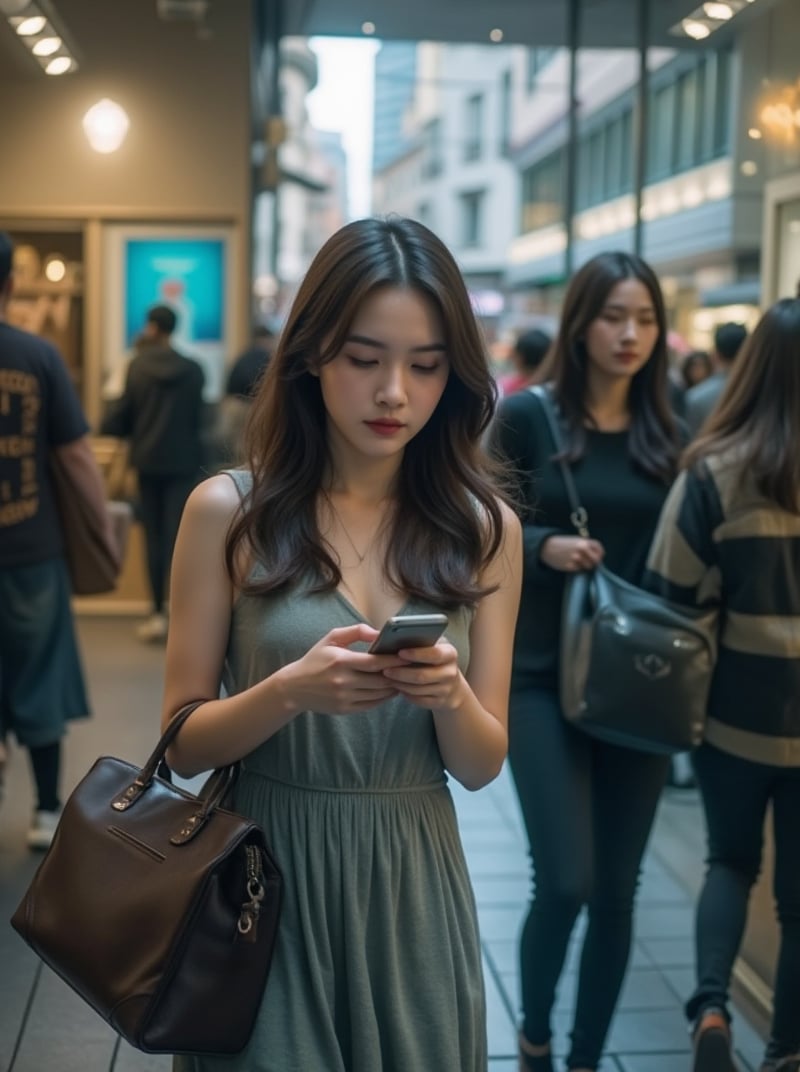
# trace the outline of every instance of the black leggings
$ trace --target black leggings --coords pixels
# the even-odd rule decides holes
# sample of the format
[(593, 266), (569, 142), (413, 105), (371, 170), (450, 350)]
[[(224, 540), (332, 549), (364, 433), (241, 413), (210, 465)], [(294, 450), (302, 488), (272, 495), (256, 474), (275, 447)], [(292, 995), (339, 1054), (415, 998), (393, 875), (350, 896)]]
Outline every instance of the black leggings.
[(737, 757), (705, 744), (695, 753), (694, 762), (703, 800), (708, 830), (707, 874), (697, 909), (696, 932), (697, 988), (687, 1004), (687, 1016), (693, 1021), (706, 1006), (726, 1007), (732, 970), (744, 933), (750, 892), (761, 867), (764, 822), (768, 804), (772, 802), (775, 855), (773, 885), (781, 936), (775, 983), (772, 1035), (767, 1055), (774, 1058), (800, 1052), (800, 768), (767, 766)]
[(196, 482), (193, 476), (158, 476), (139, 474), (139, 488), (141, 519), (145, 537), (148, 573), (154, 612), (160, 613), (163, 607), (174, 545), (184, 505)]
[(568, 1068), (597, 1068), (627, 967), (631, 941), (633, 906), (641, 862), (669, 765), (668, 757), (650, 755), (598, 742), (565, 723), (554, 691), (533, 689), (512, 693), (510, 709), (510, 763), (527, 831), (535, 874), (533, 899), (521, 934), (520, 959), (524, 1035), (533, 1045), (545, 1045), (551, 1038), (551, 1015), (557, 985), (576, 918), (584, 905), (588, 907), (588, 925), (583, 942)]

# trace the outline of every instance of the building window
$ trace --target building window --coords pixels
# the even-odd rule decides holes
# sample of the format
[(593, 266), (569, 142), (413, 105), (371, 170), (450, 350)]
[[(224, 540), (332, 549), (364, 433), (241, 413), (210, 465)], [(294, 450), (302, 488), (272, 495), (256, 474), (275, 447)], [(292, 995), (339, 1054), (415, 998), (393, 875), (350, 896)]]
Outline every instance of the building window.
[(527, 57), (526, 88), (529, 93), (533, 90), (539, 73), (548, 65), (555, 55), (558, 50), (555, 48), (534, 48), (528, 50)]
[(694, 167), (700, 162), (702, 140), (701, 135), (702, 108), (701, 103), (701, 70), (697, 68), (683, 73), (676, 82), (676, 111), (674, 164), (673, 171), (677, 172)]
[(419, 222), (430, 228), (433, 228), (432, 211), (430, 203), (424, 202), (419, 204), (416, 214), (416, 217)]
[(720, 51), (716, 55), (716, 79), (714, 109), (714, 122), (713, 155), (717, 157), (729, 155), (731, 148), (731, 129), (733, 89), (732, 84), (732, 55), (730, 49)]
[(442, 127), (440, 118), (433, 118), (423, 128), (422, 134), (424, 150), (422, 169), (422, 178), (432, 178), (438, 176), (443, 171), (442, 152)]
[(512, 74), (511, 70), (505, 70), (501, 76), (500, 95), (500, 114), (499, 119), (500, 141), (500, 154), (506, 157), (510, 151), (511, 135), (512, 107)]
[(524, 171), (522, 175), (522, 215), (521, 226), (522, 234), (561, 222), (563, 218), (564, 159), (564, 151), (560, 150), (539, 161)]
[(484, 99), (482, 94), (476, 94), (469, 97), (465, 102), (464, 121), (465, 133), (463, 159), (468, 162), (479, 159), (482, 153)]
[(461, 230), (462, 248), (473, 248), (481, 245), (483, 226), (483, 208), (486, 191), (480, 190), (460, 194), (462, 223)]
[(671, 83), (658, 88), (651, 94), (648, 124), (648, 143), (647, 180), (652, 182), (667, 178), (672, 173), (672, 155), (675, 106), (675, 84)]

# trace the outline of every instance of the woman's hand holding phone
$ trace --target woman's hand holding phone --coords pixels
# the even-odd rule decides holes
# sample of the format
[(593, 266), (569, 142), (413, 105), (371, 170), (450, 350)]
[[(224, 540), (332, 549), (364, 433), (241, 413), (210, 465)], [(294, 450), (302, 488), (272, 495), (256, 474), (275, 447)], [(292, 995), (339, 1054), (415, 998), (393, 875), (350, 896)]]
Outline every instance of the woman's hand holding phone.
[(308, 710), (336, 714), (357, 713), (374, 707), (397, 695), (398, 689), (382, 675), (385, 669), (402, 664), (402, 660), (397, 655), (375, 655), (368, 652), (352, 650), (351, 644), (375, 641), (376, 631), (365, 623), (331, 630), (323, 637), (301, 658), (283, 667), (275, 676), (281, 687), (287, 706), (294, 715)]
[(399, 616), (389, 619), (371, 648), (371, 652), (392, 650), (404, 661), (382, 670), (383, 677), (389, 680), (400, 693), (419, 706), (439, 710), (457, 708), (463, 695), (464, 681), (458, 666), (458, 654), (453, 645), (441, 637), (448, 624), (445, 614)]

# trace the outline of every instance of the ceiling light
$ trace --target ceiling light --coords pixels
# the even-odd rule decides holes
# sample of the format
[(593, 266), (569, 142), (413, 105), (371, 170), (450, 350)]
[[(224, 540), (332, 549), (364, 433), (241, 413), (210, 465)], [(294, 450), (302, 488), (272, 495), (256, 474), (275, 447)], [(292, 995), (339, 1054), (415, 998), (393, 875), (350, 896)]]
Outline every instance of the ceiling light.
[(21, 36), (31, 36), (39, 34), (44, 28), (46, 24), (46, 19), (40, 15), (24, 18), (16, 27), (16, 33)]
[(58, 52), (61, 47), (62, 43), (60, 38), (56, 36), (42, 37), (34, 44), (32, 50), (34, 55), (42, 57), (52, 56), (54, 53)]
[(732, 18), (734, 14), (732, 7), (728, 3), (720, 2), (707, 2), (703, 4), (703, 10), (708, 17), (718, 21), (726, 21)]
[(757, 127), (751, 127), (748, 131), (748, 136), (753, 140), (761, 140), (763, 136), (761, 130)]
[(31, 52), (46, 74), (61, 74), (77, 70), (78, 65), (66, 34), (56, 12), (52, 8), (48, 0), (0, 0), (0, 12), (6, 17), (11, 28), (17, 37)]
[(741, 172), (744, 176), (751, 177), (757, 174), (758, 171), (758, 167), (755, 161), (749, 160), (742, 161), (740, 168)]
[(94, 150), (104, 154), (116, 151), (121, 145), (127, 134), (130, 124), (127, 114), (121, 106), (108, 98), (104, 98), (90, 108), (86, 113), (82, 122), (89, 143)]
[(361, 29), (364, 34), (369, 36), (374, 35), (376, 31), (376, 27), (374, 23), (370, 21), (365, 21), (362, 25)]
[(705, 23), (692, 19), (684, 19), (681, 24), (684, 33), (688, 36), (695, 40), (702, 40), (709, 36), (711, 32), (709, 27)]
[(45, 67), (45, 73), (54, 76), (63, 74), (72, 71), (76, 66), (72, 58), (66, 55), (61, 55), (52, 58)]
[(503, 30), (499, 28), (495, 28), (490, 31), (489, 37), (492, 42), (497, 43), (502, 42), (504, 35)]

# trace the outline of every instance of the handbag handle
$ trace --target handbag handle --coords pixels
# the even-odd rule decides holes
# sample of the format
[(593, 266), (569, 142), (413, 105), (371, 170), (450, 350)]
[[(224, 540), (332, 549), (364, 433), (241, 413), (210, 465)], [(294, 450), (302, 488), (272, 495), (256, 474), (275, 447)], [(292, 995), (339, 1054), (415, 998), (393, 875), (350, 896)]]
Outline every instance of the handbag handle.
[[(154, 750), (137, 777), (124, 791), (112, 800), (111, 807), (117, 811), (125, 811), (132, 807), (152, 783), (160, 764), (166, 765), (165, 753), (190, 715), (206, 701), (192, 701), (180, 709), (170, 720)], [(239, 762), (217, 768), (208, 779), (200, 797), (201, 807), (187, 818), (180, 830), (169, 839), (173, 845), (183, 844), (191, 840), (205, 824), (213, 811), (219, 808), (238, 778)]]
[(544, 385), (533, 385), (528, 389), (540, 400), (557, 453), (557, 459), (565, 486), (570, 507), (570, 520), (581, 537), (590, 538), (587, 512), (580, 502), (571, 469), (564, 455), (565, 447), (559, 423), (558, 413), (551, 387)]

